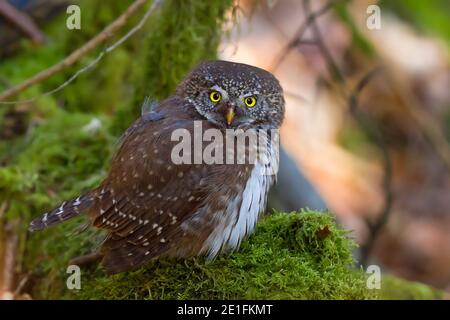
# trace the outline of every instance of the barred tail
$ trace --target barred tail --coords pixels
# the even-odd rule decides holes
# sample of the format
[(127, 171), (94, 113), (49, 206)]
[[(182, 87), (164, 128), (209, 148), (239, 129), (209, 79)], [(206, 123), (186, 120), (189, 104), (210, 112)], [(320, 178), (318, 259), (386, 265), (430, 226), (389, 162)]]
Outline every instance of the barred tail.
[(29, 226), (29, 230), (33, 232), (34, 231), (42, 230), (50, 226), (55, 225), (72, 218), (80, 214), (84, 211), (91, 207), (93, 200), (89, 193), (88, 193), (71, 200), (63, 202), (60, 206), (56, 208), (51, 211), (44, 214), (40, 217), (35, 219), (31, 222)]

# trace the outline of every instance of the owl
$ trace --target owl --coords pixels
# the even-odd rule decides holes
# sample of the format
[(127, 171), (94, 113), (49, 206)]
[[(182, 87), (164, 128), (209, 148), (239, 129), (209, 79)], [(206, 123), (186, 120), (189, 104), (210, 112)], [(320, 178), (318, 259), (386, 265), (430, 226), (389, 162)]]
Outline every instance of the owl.
[[(279, 156), (269, 138), (264, 139), (263, 158), (257, 157), (255, 161), (198, 161), (196, 150), (201, 156), (211, 142), (195, 135), (196, 126), (201, 125), (203, 132), (210, 130), (231, 137), (232, 146), (224, 143), (215, 149), (216, 155), (221, 154), (228, 160), (238, 160), (233, 153), (239, 148), (249, 152), (257, 147), (247, 139), (239, 139), (251, 129), (258, 137), (264, 132), (278, 130), (283, 120), (285, 108), (282, 88), (276, 78), (265, 70), (249, 65), (224, 61), (209, 61), (200, 64), (191, 71), (177, 87), (173, 95), (161, 102), (153, 105), (150, 112), (146, 112), (125, 131), (111, 165), (108, 175), (98, 187), (62, 204), (30, 222), (29, 231), (41, 230), (84, 213), (90, 225), (105, 230), (107, 235), (98, 252), (106, 271), (110, 274), (138, 269), (147, 262), (164, 257), (182, 259), (194, 256), (216, 257), (220, 253), (236, 250), (244, 238), (252, 232), (258, 219), (265, 209), (267, 196), (270, 187), (275, 181), (276, 175), (262, 172)], [(181, 142), (173, 138), (173, 133), (179, 131), (192, 136), (191, 143), (199, 142), (198, 147), (184, 151), (185, 162), (174, 161), (174, 149)]]

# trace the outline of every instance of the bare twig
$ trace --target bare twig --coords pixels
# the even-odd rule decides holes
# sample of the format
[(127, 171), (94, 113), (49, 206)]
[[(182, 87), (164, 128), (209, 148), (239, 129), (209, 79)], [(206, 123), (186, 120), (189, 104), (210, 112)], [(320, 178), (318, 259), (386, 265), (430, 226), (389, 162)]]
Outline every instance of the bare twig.
[(44, 80), (66, 68), (72, 65), (89, 52), (97, 47), (108, 39), (121, 27), (126, 23), (128, 19), (142, 7), (148, 0), (135, 0), (119, 17), (93, 38), (81, 47), (73, 52), (63, 60), (47, 69), (40, 72), (34, 76), (26, 80), (20, 84), (9, 89), (0, 94), (0, 104), (7, 104), (24, 103), (33, 101), (40, 97), (52, 94), (62, 89), (78, 77), (82, 73), (90, 69), (94, 66), (102, 59), (105, 54), (110, 52), (125, 41), (140, 29), (163, 0), (154, 0), (152, 4), (138, 24), (116, 42), (104, 50), (91, 62), (86, 66), (79, 70), (65, 82), (56, 88), (41, 95), (41, 96), (26, 100), (20, 101), (3, 101), (21, 92), (31, 86)]
[(2, 267), (2, 286), (0, 289), (0, 293), (2, 297), (9, 297), (11, 292), (13, 292), (14, 285), (15, 273), (16, 256), (18, 244), (19, 239), (18, 238), (17, 230), (19, 223), (17, 219), (6, 224), (4, 228), (5, 234)]
[(328, 12), (339, 0), (333, 1), (328, 1), (318, 10), (309, 14), (300, 26), (291, 41), (284, 47), (271, 65), (272, 66), (270, 71), (274, 72), (278, 68), (282, 61), (286, 58), (290, 51), (297, 47), (303, 40), (301, 39), (309, 27), (314, 21), (315, 19)]
[[(324, 14), (336, 4), (336, 1), (329, 1), (322, 6), (318, 11), (312, 13), (310, 0), (303, 0), (303, 6), (305, 14), (305, 20), (301, 25), (294, 37), (284, 48), (273, 64), (272, 71), (275, 71), (291, 50), (301, 44), (316, 45), (324, 58), (333, 82), (326, 79), (321, 79), (323, 83), (338, 92), (348, 106), (350, 112), (361, 125), (368, 130), (373, 139), (380, 149), (382, 153), (383, 157), (384, 177), (383, 181), (384, 199), (384, 205), (375, 222), (367, 222), (370, 232), (369, 238), (362, 250), (362, 263), (366, 263), (371, 252), (376, 238), (380, 230), (387, 222), (392, 209), (393, 196), (391, 183), (392, 181), (392, 166), (387, 145), (384, 140), (376, 122), (369, 116), (361, 112), (358, 107), (358, 99), (363, 89), (367, 86), (371, 79), (381, 71), (381, 68), (376, 68), (365, 75), (358, 83), (352, 91), (348, 90), (347, 83), (344, 75), (326, 45), (316, 21), (318, 17)], [(312, 39), (302, 39), (308, 28), (312, 28)]]
[[(316, 44), (324, 57), (327, 63), (326, 65), (329, 69), (330, 73), (335, 80), (345, 85), (345, 78), (343, 74), (340, 70), (337, 64), (333, 58), (324, 41), (315, 17), (311, 19), (310, 24), (313, 34), (314, 40), (307, 43), (312, 44)], [(310, 0), (303, 0), (303, 6), (305, 13), (308, 17), (314, 15), (311, 11)]]
[(19, 296), (22, 292), (26, 285), (29, 281), (33, 273), (29, 272), (21, 279), (14, 292), (14, 296)]
[(412, 118), (416, 123), (430, 144), (446, 166), (449, 171), (450, 169), (450, 145), (445, 136), (441, 127), (442, 126), (437, 125), (431, 114), (424, 109), (415, 94), (405, 82), (401, 75), (390, 71), (389, 75), (389, 79), (400, 93), (401, 97), (405, 104)]
[(5, 19), (18, 28), (25, 34), (32, 39), (33, 42), (37, 44), (41, 44), (45, 42), (45, 36), (39, 29), (31, 18), (26, 14), (18, 10), (12, 5), (6, 1), (0, 1), (0, 15), (4, 17)]
[[(369, 237), (366, 243), (361, 247), (361, 261), (363, 265), (366, 265), (378, 235), (383, 226), (387, 223), (392, 210), (393, 198), (392, 185), (392, 165), (387, 145), (376, 122), (369, 116), (362, 113), (358, 110), (358, 98), (360, 93), (375, 75), (377, 75), (382, 69), (376, 68), (363, 77), (349, 97), (349, 107), (352, 114), (366, 129), (380, 149), (383, 157), (383, 166), (384, 176), (383, 181), (384, 205), (377, 217), (375, 222), (366, 221), (369, 228)], [(403, 96), (408, 100), (406, 105), (410, 106), (411, 112), (414, 119), (419, 122), (426, 135), (443, 161), (448, 165), (450, 164), (450, 149), (446, 140), (438, 129), (434, 125), (430, 125), (433, 121), (428, 121), (429, 116), (423, 114), (415, 101), (414, 94), (410, 93)], [(314, 40), (325, 59), (333, 79), (340, 83), (344, 95), (348, 95), (346, 89), (345, 82), (345, 78), (326, 46), (315, 18), (313, 18), (310, 23), (313, 33)], [(308, 17), (312, 15), (310, 8), (310, 0), (304, 0), (303, 2), (305, 13)], [(398, 80), (400, 89), (404, 92), (408, 89)], [(298, 38), (298, 43), (302, 40)]]
[(375, 222), (367, 221), (366, 222), (369, 228), (369, 235), (367, 240), (361, 249), (361, 261), (362, 265), (366, 266), (377, 237), (381, 229), (388, 221), (390, 214), (392, 211), (393, 198), (392, 185), (392, 165), (387, 144), (382, 136), (379, 128), (376, 122), (370, 117), (360, 111), (358, 107), (358, 100), (359, 96), (363, 90), (374, 77), (379, 74), (382, 70), (381, 68), (375, 68), (375, 69), (366, 74), (358, 83), (349, 100), (349, 109), (352, 115), (363, 125), (382, 151), (384, 175), (383, 182), (384, 204)]
[[(381, 43), (375, 43), (373, 47), (377, 52), (375, 53), (381, 57), (386, 56), (384, 60), (385, 68), (385, 79), (389, 82), (388, 87), (395, 88), (397, 94), (400, 98), (410, 116), (417, 126), (418, 130), (422, 133), (445, 165), (450, 171), (450, 146), (449, 142), (446, 138), (442, 126), (438, 125), (431, 112), (428, 112), (414, 91), (413, 86), (405, 73), (389, 56), (386, 51), (390, 48), (379, 47)], [(365, 19), (353, 19), (359, 26), (359, 30), (370, 38), (374, 33), (366, 28)]]
[[(362, 247), (361, 251), (362, 255), (361, 262), (365, 266), (370, 255), (379, 232), (388, 221), (391, 211), (393, 199), (392, 186), (392, 165), (387, 145), (376, 122), (369, 116), (359, 111), (358, 104), (358, 99), (360, 94), (372, 79), (375, 76), (381, 71), (381, 68), (376, 68), (366, 74), (358, 83), (354, 90), (348, 93), (345, 77), (325, 44), (315, 19), (311, 20), (311, 27), (313, 30), (313, 35), (319, 49), (325, 59), (333, 79), (340, 84), (339, 89), (348, 102), (350, 112), (360, 124), (366, 129), (382, 152), (384, 177), (383, 180), (384, 205), (377, 217), (375, 222), (366, 221), (369, 228), (369, 237), (367, 241)], [(306, 13), (310, 15), (310, 0), (304, 0), (303, 2)]]
[(1, 220), (4, 216), (6, 212), (7, 206), (8, 208), (8, 203), (6, 202), (2, 202), (0, 205), (0, 218)]

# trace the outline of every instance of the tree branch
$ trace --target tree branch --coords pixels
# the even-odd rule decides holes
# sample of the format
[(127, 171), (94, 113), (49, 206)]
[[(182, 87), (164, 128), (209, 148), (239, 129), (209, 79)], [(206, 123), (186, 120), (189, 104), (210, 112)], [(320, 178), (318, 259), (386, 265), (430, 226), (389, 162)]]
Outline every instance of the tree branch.
[(6, 1), (0, 1), (0, 15), (4, 17), (8, 21), (19, 29), (26, 35), (36, 44), (41, 44), (45, 42), (45, 36), (39, 29), (31, 18), (26, 14), (18, 10), (12, 5)]
[[(310, 43), (316, 44), (321, 52), (327, 63), (326, 64), (332, 77), (336, 80), (342, 84), (345, 84), (345, 78), (324, 42), (322, 35), (319, 28), (315, 17), (313, 17), (310, 22), (310, 25), (312, 29), (313, 33), (314, 40)], [(303, 0), (303, 6), (305, 13), (308, 17), (313, 16), (310, 5), (310, 0)]]
[(283, 49), (271, 65), (272, 66), (270, 71), (273, 72), (277, 69), (283, 60), (284, 60), (291, 50), (298, 46), (301, 42), (304, 34), (310, 26), (314, 21), (315, 19), (328, 12), (339, 0), (329, 1), (318, 10), (309, 14), (304, 21), (300, 26), (292, 39)]
[(358, 83), (349, 99), (349, 111), (368, 131), (368, 132), (382, 151), (383, 159), (384, 178), (383, 179), (384, 204), (375, 222), (366, 221), (369, 228), (369, 236), (367, 241), (361, 248), (361, 261), (362, 265), (366, 266), (371, 253), (380, 230), (388, 221), (390, 214), (392, 211), (393, 198), (392, 185), (392, 165), (387, 144), (382, 136), (379, 128), (376, 122), (370, 117), (359, 111), (358, 104), (358, 98), (362, 91), (369, 83), (373, 78), (381, 72), (382, 68), (375, 68), (375, 69), (366, 74)]
[[(275, 71), (291, 50), (301, 44), (316, 45), (325, 61), (330, 74), (333, 80), (339, 84), (337, 86), (325, 79), (321, 79), (328, 85), (337, 89), (346, 103), (352, 116), (366, 129), (382, 152), (384, 173), (383, 183), (384, 197), (384, 205), (377, 218), (376, 222), (366, 221), (370, 231), (369, 238), (367, 242), (362, 246), (362, 264), (366, 264), (372, 250), (376, 238), (380, 230), (387, 222), (391, 211), (393, 200), (392, 185), (392, 165), (387, 145), (376, 122), (370, 116), (363, 113), (359, 110), (358, 103), (358, 99), (363, 89), (367, 86), (371, 79), (381, 71), (381, 68), (376, 68), (365, 75), (351, 92), (348, 88), (344, 73), (340, 69), (326, 45), (316, 21), (318, 17), (324, 14), (334, 6), (337, 1), (329, 1), (316, 12), (312, 12), (310, 0), (303, 0), (303, 7), (305, 14), (305, 20), (301, 25), (293, 39), (284, 48), (273, 64), (272, 71)], [(313, 33), (312, 38), (306, 41), (302, 38), (309, 27)]]
[[(46, 79), (72, 65), (85, 55), (103, 43), (108, 39), (120, 28), (126, 23), (128, 19), (142, 7), (148, 0), (136, 0), (114, 21), (98, 34), (81, 47), (73, 52), (64, 59), (51, 67), (42, 71), (18, 85), (11, 88), (0, 94), (0, 104), (12, 104), (35, 101), (36, 98), (20, 101), (4, 101), (7, 99), (18, 94), (29, 87)], [(132, 29), (124, 36), (112, 45), (101, 52), (96, 59), (83, 68), (79, 70), (68, 80), (61, 85), (54, 89), (40, 96), (44, 96), (52, 94), (62, 89), (74, 80), (82, 73), (96, 65), (103, 57), (107, 53), (113, 50), (125, 41), (140, 29), (146, 21), (160, 4), (162, 0), (154, 0), (148, 11), (144, 15), (139, 24)]]

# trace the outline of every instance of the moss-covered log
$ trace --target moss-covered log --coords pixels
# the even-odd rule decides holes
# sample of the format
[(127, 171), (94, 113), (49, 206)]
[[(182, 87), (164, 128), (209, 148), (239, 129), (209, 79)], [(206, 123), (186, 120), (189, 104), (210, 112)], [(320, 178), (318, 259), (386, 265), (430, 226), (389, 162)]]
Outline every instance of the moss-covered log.
[(162, 260), (151, 263), (137, 271), (107, 276), (99, 264), (81, 270), (81, 290), (67, 290), (66, 282), (70, 274), (66, 273), (68, 261), (72, 255), (86, 253), (90, 251), (97, 240), (92, 232), (67, 237), (69, 231), (77, 225), (77, 221), (51, 229), (48, 233), (32, 239), (36, 249), (31, 252), (26, 261), (37, 277), (32, 292), (33, 298), (76, 299), (379, 299), (443, 299), (444, 293), (423, 284), (410, 282), (392, 276), (382, 277), (381, 290), (369, 289), (366, 284), (367, 278), (363, 270), (356, 268), (351, 252), (355, 245), (344, 230), (337, 226), (332, 216), (326, 213), (304, 211), (296, 213), (275, 213), (266, 217), (258, 224), (255, 234), (245, 241), (238, 252), (222, 255), (214, 261), (208, 261), (201, 257), (181, 261), (171, 260)]
[(87, 250), (90, 244), (84, 234), (75, 236), (69, 241), (64, 241), (65, 232), (58, 226), (54, 233), (41, 236), (38, 241), (42, 249), (39, 253), (37, 249), (32, 260), (36, 271), (40, 270), (41, 275), (32, 295), (37, 298), (127, 299), (367, 299), (376, 297), (376, 291), (367, 289), (365, 275), (362, 271), (353, 269), (354, 263), (351, 252), (354, 244), (335, 223), (331, 214), (304, 211), (299, 213), (281, 214), (273, 214), (265, 218), (258, 226), (255, 234), (245, 241), (238, 252), (222, 255), (214, 261), (208, 261), (201, 257), (181, 261), (165, 260), (155, 262), (137, 271), (110, 276), (106, 275), (100, 266), (82, 271), (81, 290), (68, 290), (65, 285), (68, 275), (66, 271), (68, 255)]

